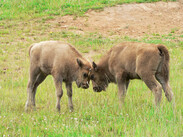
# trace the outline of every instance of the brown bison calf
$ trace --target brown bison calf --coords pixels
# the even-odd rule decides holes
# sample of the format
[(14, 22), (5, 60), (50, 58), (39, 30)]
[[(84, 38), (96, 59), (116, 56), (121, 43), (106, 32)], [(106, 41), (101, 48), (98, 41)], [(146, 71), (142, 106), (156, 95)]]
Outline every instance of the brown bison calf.
[(73, 109), (72, 96), (72, 81), (76, 81), (77, 86), (86, 89), (89, 87), (89, 79), (88, 75), (90, 70), (92, 66), (91, 65), (74, 47), (69, 44), (57, 41), (45, 41), (43, 42), (37, 43), (30, 46), (29, 52), (30, 58), (30, 76), (27, 89), (28, 96), (25, 108), (26, 110), (31, 106), (35, 107), (35, 96), (37, 87), (44, 81), (46, 77), (50, 74), (53, 76), (56, 89), (56, 93), (57, 99), (56, 107), (60, 112), (60, 101), (63, 94), (62, 85), (63, 82), (65, 82), (67, 91), (68, 99), (69, 106), (71, 110)]
[(112, 82), (117, 83), (118, 87), (118, 93), (120, 101), (124, 102), (125, 97), (128, 86), (131, 79), (139, 79), (143, 80), (150, 90), (154, 93), (155, 97), (155, 101), (156, 105), (161, 102), (162, 92), (162, 86), (168, 101), (172, 101), (173, 94), (171, 89), (169, 85), (169, 55), (168, 51), (166, 47), (162, 45), (147, 44), (143, 43), (125, 42), (113, 47), (106, 55), (102, 57), (98, 64), (93, 63), (93, 68), (90, 75), (92, 82), (94, 91), (99, 92), (106, 89), (108, 83)]

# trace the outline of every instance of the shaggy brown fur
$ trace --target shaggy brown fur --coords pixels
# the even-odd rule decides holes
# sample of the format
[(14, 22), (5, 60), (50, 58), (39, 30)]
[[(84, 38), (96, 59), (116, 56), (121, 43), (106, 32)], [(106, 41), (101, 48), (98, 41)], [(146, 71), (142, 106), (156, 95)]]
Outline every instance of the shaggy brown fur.
[(94, 91), (99, 92), (106, 89), (108, 83), (112, 82), (117, 83), (118, 87), (119, 98), (121, 102), (124, 102), (125, 97), (128, 86), (131, 79), (139, 79), (143, 80), (150, 90), (154, 93), (155, 97), (155, 103), (157, 104), (161, 101), (162, 91), (162, 86), (168, 101), (172, 101), (173, 94), (171, 89), (169, 85), (169, 55), (168, 51), (166, 47), (162, 45), (158, 45), (142, 43), (130, 42), (125, 42), (113, 47), (106, 55), (102, 57), (98, 64), (93, 63), (93, 68), (90, 75), (92, 80), (93, 86)]
[(37, 43), (30, 46), (29, 50), (30, 60), (30, 75), (27, 90), (28, 96), (26, 106), (26, 110), (31, 106), (35, 107), (35, 96), (37, 87), (44, 81), (46, 77), (50, 74), (53, 76), (56, 88), (57, 102), (56, 106), (59, 111), (60, 109), (60, 101), (63, 94), (62, 86), (62, 82), (66, 82), (67, 93), (69, 101), (69, 106), (71, 110), (73, 109), (72, 96), (72, 82), (75, 81), (78, 87), (87, 88), (89, 87), (89, 72), (92, 66), (91, 65), (76, 49), (69, 44), (63, 42), (55, 41), (46, 41), (38, 43)]

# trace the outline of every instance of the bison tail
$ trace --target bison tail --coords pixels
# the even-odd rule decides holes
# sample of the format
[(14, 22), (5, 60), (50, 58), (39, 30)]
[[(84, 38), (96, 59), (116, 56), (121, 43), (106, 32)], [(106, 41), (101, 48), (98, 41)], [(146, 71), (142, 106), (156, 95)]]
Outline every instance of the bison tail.
[(29, 48), (29, 51), (28, 52), (30, 57), (30, 53), (31, 49), (34, 45), (33, 43)]
[(168, 49), (164, 46), (162, 45), (158, 45), (158, 49), (160, 53), (160, 56), (164, 57), (163, 58), (162, 64), (163, 62), (161, 72), (162, 73), (164, 78), (166, 82), (169, 80), (169, 58), (170, 60)]

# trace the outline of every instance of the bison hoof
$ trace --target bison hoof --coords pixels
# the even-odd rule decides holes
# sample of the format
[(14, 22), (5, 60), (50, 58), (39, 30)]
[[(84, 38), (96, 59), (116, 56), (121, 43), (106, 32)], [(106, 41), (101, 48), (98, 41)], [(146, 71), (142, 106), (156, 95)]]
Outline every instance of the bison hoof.
[(70, 106), (69, 109), (70, 112), (73, 112), (74, 110), (73, 106)]

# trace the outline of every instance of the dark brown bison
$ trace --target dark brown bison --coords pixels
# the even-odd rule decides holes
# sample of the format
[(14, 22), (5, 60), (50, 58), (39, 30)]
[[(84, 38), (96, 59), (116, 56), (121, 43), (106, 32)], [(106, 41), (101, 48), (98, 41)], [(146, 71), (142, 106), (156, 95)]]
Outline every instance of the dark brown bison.
[(25, 108), (26, 110), (30, 107), (35, 107), (35, 96), (37, 87), (44, 81), (47, 76), (51, 74), (53, 76), (56, 89), (56, 93), (57, 99), (56, 107), (60, 112), (60, 101), (63, 94), (62, 85), (63, 82), (65, 82), (67, 91), (68, 99), (69, 106), (71, 110), (73, 109), (72, 96), (72, 81), (76, 81), (77, 86), (86, 89), (89, 87), (89, 72), (92, 66), (91, 65), (74, 47), (69, 44), (63, 42), (55, 41), (45, 41), (43, 42), (37, 43), (30, 46), (29, 52), (30, 58), (30, 75), (28, 84), (27, 91), (28, 96)]
[(92, 63), (93, 68), (90, 75), (92, 82), (94, 91), (99, 92), (106, 89), (106, 88), (110, 82), (117, 83), (118, 87), (118, 93), (120, 102), (124, 102), (125, 97), (130, 80), (135, 79), (139, 79), (143, 80), (150, 90), (154, 93), (156, 106), (161, 101), (162, 93), (162, 87), (169, 102), (172, 100), (173, 94), (169, 84), (169, 55), (168, 51), (166, 47), (162, 45), (158, 45), (142, 43), (130, 42), (125, 42), (111, 48), (101, 59), (96, 65), (93, 61), (93, 65)]

